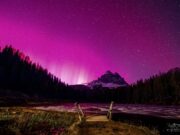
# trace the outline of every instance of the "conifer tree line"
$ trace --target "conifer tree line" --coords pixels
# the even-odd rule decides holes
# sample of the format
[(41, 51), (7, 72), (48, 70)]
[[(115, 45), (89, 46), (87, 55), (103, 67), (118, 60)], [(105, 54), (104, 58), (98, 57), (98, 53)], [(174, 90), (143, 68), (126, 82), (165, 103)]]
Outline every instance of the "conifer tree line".
[[(166, 73), (161, 73), (157, 75), (153, 76), (148, 79), (138, 81), (134, 84), (124, 87), (113, 89), (104, 88), (99, 86), (92, 89), (86, 86), (75, 87), (66, 85), (66, 84), (43, 68), (38, 64), (32, 62), (28, 56), (26, 56), (21, 52), (15, 49), (10, 46), (7, 46), (0, 50), (0, 102), (1, 104), (2, 97), (11, 95), (12, 96), (14, 92), (18, 92), (28, 96), (29, 97), (37, 97), (37, 99), (49, 99), (58, 101), (89, 102), (107, 102), (114, 101), (120, 103), (125, 103), (148, 104), (180, 104), (180, 68), (175, 68), (170, 70)], [(9, 92), (7, 95), (7, 91)]]
[(120, 87), (115, 89), (111, 89), (105, 88), (98, 86), (91, 90), (88, 90), (88, 88), (77, 89), (78, 93), (81, 93), (76, 95), (78, 97), (75, 99), (80, 99), (85, 100), (97, 102), (107, 102), (114, 101), (119, 103), (140, 104), (180, 104), (180, 68), (175, 68), (171, 70), (170, 70), (166, 73), (160, 73), (157, 75), (153, 76), (148, 79), (142, 80), (137, 81), (135, 84), (130, 85), (127, 87)]
[(64, 83), (61, 82), (58, 78), (54, 76), (45, 69), (44, 69), (38, 64), (32, 62), (28, 56), (26, 56), (21, 52), (15, 49), (10, 46), (7, 46), (0, 50), (0, 91), (7, 90), (22, 92), (29, 95), (34, 96), (43, 97), (58, 98), (60, 91), (61, 91), (67, 87)]

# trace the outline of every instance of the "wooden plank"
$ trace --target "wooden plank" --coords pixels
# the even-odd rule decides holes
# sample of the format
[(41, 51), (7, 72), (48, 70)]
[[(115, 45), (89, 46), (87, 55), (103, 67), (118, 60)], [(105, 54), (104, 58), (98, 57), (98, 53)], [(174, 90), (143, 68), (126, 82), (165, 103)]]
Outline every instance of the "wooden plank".
[(87, 122), (108, 122), (109, 121), (106, 115), (98, 115), (96, 116), (87, 116), (86, 119)]

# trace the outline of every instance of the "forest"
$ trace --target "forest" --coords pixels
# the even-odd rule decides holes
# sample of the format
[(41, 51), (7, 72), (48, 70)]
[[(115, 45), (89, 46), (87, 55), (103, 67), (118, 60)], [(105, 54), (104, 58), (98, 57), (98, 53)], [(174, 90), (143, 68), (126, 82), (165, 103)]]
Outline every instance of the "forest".
[(43, 68), (38, 64), (32, 62), (29, 57), (24, 55), (23, 53), (18, 50), (15, 49), (10, 46), (7, 46), (0, 50), (0, 90), (1, 100), (6, 99), (8, 98), (8, 102), (11, 99), (15, 98), (14, 102), (19, 102), (18, 98), (19, 99), (23, 100), (25, 102), (32, 99), (35, 100), (52, 99), (50, 100), (56, 99), (60, 99), (58, 98), (64, 97), (65, 92), (60, 92), (63, 91), (61, 90), (66, 91), (67, 87), (66, 84), (62, 83), (61, 80), (56, 77)]
[(40, 102), (44, 101), (51, 102), (77, 102), (75, 101), (84, 102), (105, 102), (114, 101), (119, 103), (142, 104), (180, 104), (180, 68), (174, 68), (165, 73), (160, 73), (149, 78), (150, 79), (141, 80), (137, 81), (137, 82), (126, 87), (121, 87), (114, 89), (110, 89), (106, 88), (98, 87), (91, 89), (84, 85), (75, 86), (71, 86), (64, 83), (61, 80), (50, 73), (45, 69), (38, 64), (32, 62), (29, 57), (25, 55), (20, 51), (15, 49), (10, 46), (7, 46), (0, 50), (0, 105), (23, 104), (27, 104), (30, 102)]
[(81, 94), (79, 98), (80, 99), (82, 98), (95, 101), (101, 101), (105, 102), (114, 101), (119, 103), (140, 104), (180, 104), (180, 68), (175, 68), (170, 70), (166, 73), (160, 73), (157, 75), (153, 76), (148, 79), (142, 80), (137, 81), (135, 84), (130, 85), (127, 87), (122, 87), (115, 89), (109, 89), (100, 87), (89, 91), (85, 91), (81, 90)]

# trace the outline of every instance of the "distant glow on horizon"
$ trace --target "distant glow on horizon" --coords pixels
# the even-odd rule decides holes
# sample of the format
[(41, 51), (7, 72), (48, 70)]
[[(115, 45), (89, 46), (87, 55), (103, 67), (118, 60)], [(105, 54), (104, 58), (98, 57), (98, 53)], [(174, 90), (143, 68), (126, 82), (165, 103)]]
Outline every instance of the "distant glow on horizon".
[(66, 64), (61, 66), (63, 67), (59, 69), (61, 80), (64, 82), (69, 82), (69, 84), (82, 84), (87, 82), (88, 80), (88, 73), (84, 71), (84, 70), (77, 66), (72, 64)]
[(0, 46), (2, 47), (10, 43), (14, 48), (18, 49), (28, 55), (32, 61), (38, 63), (63, 81), (69, 84), (80, 84), (89, 82), (101, 76), (105, 71), (110, 70), (113, 72), (117, 72), (129, 83), (133, 83), (140, 79), (148, 78), (152, 75), (169, 70), (171, 68), (180, 67), (180, 37), (180, 1), (178, 0), (123, 0), (66, 0), (22, 0), (0, 0)]

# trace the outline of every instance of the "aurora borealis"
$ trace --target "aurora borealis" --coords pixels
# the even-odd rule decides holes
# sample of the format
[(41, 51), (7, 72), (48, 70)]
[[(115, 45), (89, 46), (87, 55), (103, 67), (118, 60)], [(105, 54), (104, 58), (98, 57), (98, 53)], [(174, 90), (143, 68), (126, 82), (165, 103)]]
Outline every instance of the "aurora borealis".
[(38, 63), (44, 67), (50, 72), (57, 76), (67, 83), (72, 84), (81, 83), (85, 83), (95, 79), (108, 70), (119, 73), (129, 83), (135, 82), (139, 79), (149, 77), (160, 72), (164, 72), (172, 68), (180, 66), (180, 0), (0, 0), (0, 47), (7, 45), (5, 44), (10, 44), (15, 48), (20, 50), (30, 57), (33, 61)]

